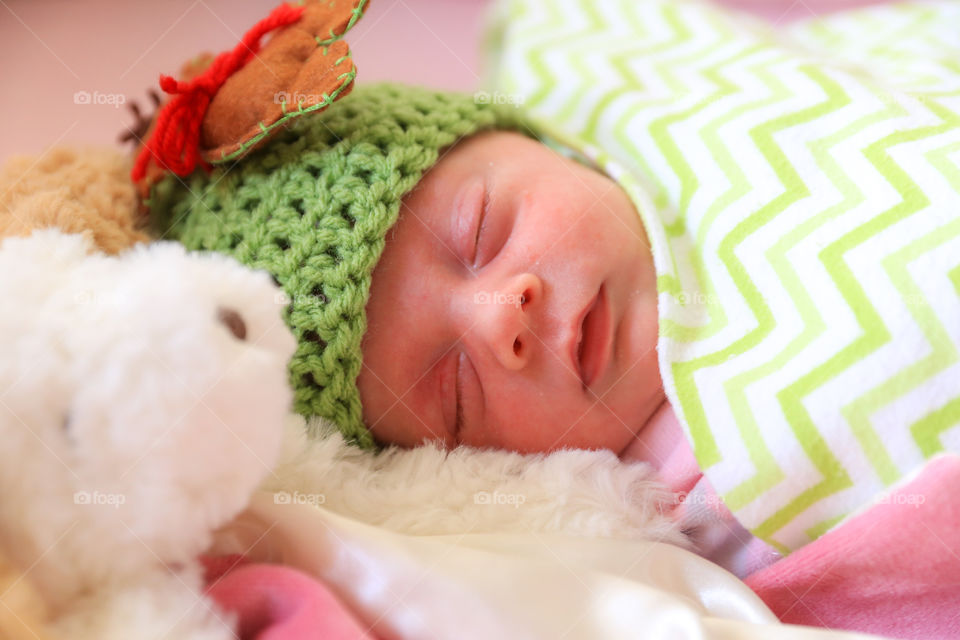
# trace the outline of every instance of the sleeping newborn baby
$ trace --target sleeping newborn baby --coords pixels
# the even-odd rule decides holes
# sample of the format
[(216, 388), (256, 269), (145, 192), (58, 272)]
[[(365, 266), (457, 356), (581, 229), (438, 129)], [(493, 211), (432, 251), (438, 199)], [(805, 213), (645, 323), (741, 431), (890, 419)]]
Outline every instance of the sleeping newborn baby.
[(452, 147), (405, 198), (398, 221), (388, 234), (385, 248), (374, 274), (366, 310), (368, 328), (363, 347), (364, 365), (357, 380), (363, 402), (365, 421), (379, 441), (409, 446), (434, 438), (448, 443), (537, 453), (562, 448), (604, 448), (623, 453), (653, 416), (669, 410), (659, 377), (655, 346), (658, 335), (656, 277), (647, 237), (633, 204), (616, 182), (518, 133), (499, 131), (478, 134)]
[[(270, 273), (286, 292), (284, 318), (299, 341), (289, 367), (296, 412), (328, 419), (359, 446), (416, 445), (426, 440), (535, 453), (566, 447), (599, 448), (652, 464), (685, 499), (678, 515), (700, 532), (700, 550), (741, 575), (816, 540), (924, 471), (931, 457), (960, 450), (960, 178), (954, 162), (960, 135), (957, 69), (938, 49), (960, 30), (898, 38), (896, 51), (870, 29), (887, 14), (777, 33), (698, 3), (649, 0), (612, 5), (629, 20), (609, 21), (611, 32), (575, 38), (593, 5), (586, 0), (506, 0), (492, 41), (502, 49), (492, 77), (504, 93), (472, 96), (390, 85), (361, 87), (323, 112), (298, 119), (243, 161), (157, 185), (148, 204), (161, 232), (195, 249), (223, 251)], [(703, 57), (659, 39), (679, 25), (712, 43)], [(583, 70), (587, 59), (598, 78), (540, 73), (543, 68)], [(921, 22), (930, 28), (957, 23), (952, 8), (935, 6), (945, 18)], [(548, 27), (512, 17), (543, 15), (543, 8), (560, 17)], [(545, 38), (564, 46), (541, 51)]]
[[(471, 136), (449, 150), (406, 197), (373, 276), (366, 312), (368, 327), (363, 344), (363, 367), (357, 380), (366, 424), (380, 442), (410, 447), (430, 441), (525, 452), (548, 452), (562, 448), (609, 449), (626, 461), (651, 462), (671, 488), (685, 496), (702, 476), (664, 392), (656, 352), (658, 333), (656, 272), (643, 223), (626, 193), (612, 179), (517, 132), (493, 131)], [(780, 556), (758, 541), (749, 547), (750, 536), (726, 512), (712, 519), (711, 536), (701, 530), (695, 538), (708, 557), (742, 574)]]
[[(904, 420), (896, 415), (849, 434), (850, 402), (871, 390), (907, 347), (897, 346), (872, 363), (808, 395), (796, 390), (795, 376), (822, 367), (828, 379), (843, 355), (850, 324), (827, 291), (814, 308), (815, 319), (834, 312), (830, 325), (820, 324), (821, 339), (804, 351), (782, 341), (793, 326), (794, 308), (779, 292), (794, 281), (758, 266), (757, 294), (749, 297), (721, 281), (732, 267), (723, 237), (687, 229), (647, 196), (639, 168), (614, 162), (595, 146), (566, 137), (508, 107), (478, 103), (468, 96), (386, 85), (363, 88), (314, 118), (304, 118), (239, 165), (160, 184), (151, 198), (151, 213), (163, 232), (194, 248), (221, 250), (271, 274), (287, 293), (285, 319), (299, 340), (289, 367), (297, 412), (327, 418), (358, 444), (415, 446), (427, 440), (532, 453), (566, 448), (609, 449), (626, 461), (648, 461), (684, 500), (678, 511), (704, 555), (743, 576), (813, 539), (865, 505), (940, 449), (877, 447), (876, 441), (905, 442)], [(735, 237), (763, 207), (758, 185), (755, 205), (712, 218)], [(930, 412), (942, 395), (958, 394), (956, 386), (932, 377), (925, 391), (929, 404), (910, 408), (942, 422), (950, 418)], [(937, 274), (954, 253), (941, 252), (926, 267)], [(821, 210), (794, 208), (789, 225)], [(770, 261), (792, 259), (785, 245)], [(937, 222), (939, 202), (924, 219)], [(765, 321), (766, 342), (757, 324)]]

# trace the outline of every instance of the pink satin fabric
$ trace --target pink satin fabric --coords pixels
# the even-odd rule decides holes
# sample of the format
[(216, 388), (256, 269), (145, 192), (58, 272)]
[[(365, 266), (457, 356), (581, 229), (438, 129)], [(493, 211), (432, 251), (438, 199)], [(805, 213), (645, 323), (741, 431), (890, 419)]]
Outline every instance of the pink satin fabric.
[(373, 636), (321, 581), (301, 571), (285, 566), (261, 563), (247, 563), (239, 555), (205, 559), (208, 595), (223, 609), (236, 617), (235, 632), (240, 640), (374, 640)]

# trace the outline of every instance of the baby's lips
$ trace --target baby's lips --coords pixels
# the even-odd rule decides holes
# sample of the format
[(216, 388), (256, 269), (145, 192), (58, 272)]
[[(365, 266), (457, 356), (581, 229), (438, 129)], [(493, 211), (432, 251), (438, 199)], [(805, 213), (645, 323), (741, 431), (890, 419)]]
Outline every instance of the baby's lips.
[(256, 56), (224, 82), (212, 100), (202, 123), (200, 149), (203, 160), (212, 163), (228, 161), (243, 155), (263, 142), (277, 129), (293, 118), (324, 109), (334, 101), (349, 94), (356, 71), (347, 45), (341, 38), (369, 4), (369, 0), (307, 1), (301, 19), (276, 33)]

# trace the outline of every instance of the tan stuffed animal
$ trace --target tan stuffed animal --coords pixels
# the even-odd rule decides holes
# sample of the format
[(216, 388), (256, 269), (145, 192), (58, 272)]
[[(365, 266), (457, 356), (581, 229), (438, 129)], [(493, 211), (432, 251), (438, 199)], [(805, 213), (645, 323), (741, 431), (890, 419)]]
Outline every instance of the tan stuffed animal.
[(135, 189), (129, 177), (131, 161), (123, 152), (107, 148), (75, 149), (57, 146), (38, 156), (19, 156), (11, 158), (0, 171), (0, 238), (11, 236), (29, 236), (35, 229), (53, 227), (67, 233), (78, 233), (89, 236), (100, 250), (108, 254), (115, 254), (137, 243), (149, 241), (148, 236), (140, 230)]
[(44, 630), (47, 613), (46, 604), (23, 573), (12, 564), (6, 556), (0, 553), (0, 604), (0, 640), (49, 640)]

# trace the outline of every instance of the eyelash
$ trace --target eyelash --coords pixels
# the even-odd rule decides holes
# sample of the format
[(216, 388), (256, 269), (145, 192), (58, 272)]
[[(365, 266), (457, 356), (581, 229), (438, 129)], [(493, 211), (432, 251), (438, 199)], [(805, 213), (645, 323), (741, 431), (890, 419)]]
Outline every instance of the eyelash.
[(460, 372), (465, 355), (462, 351), (458, 357), (457, 364), (455, 371), (455, 397), (456, 401), (455, 412), (455, 434), (458, 438), (462, 429), (464, 416), (463, 415), (462, 390)]
[(483, 230), (487, 215), (488, 201), (488, 194), (486, 190), (484, 190), (483, 199), (480, 212), (477, 223), (473, 246), (472, 264), (476, 265), (477, 257), (479, 250), (479, 245), (481, 233)]

